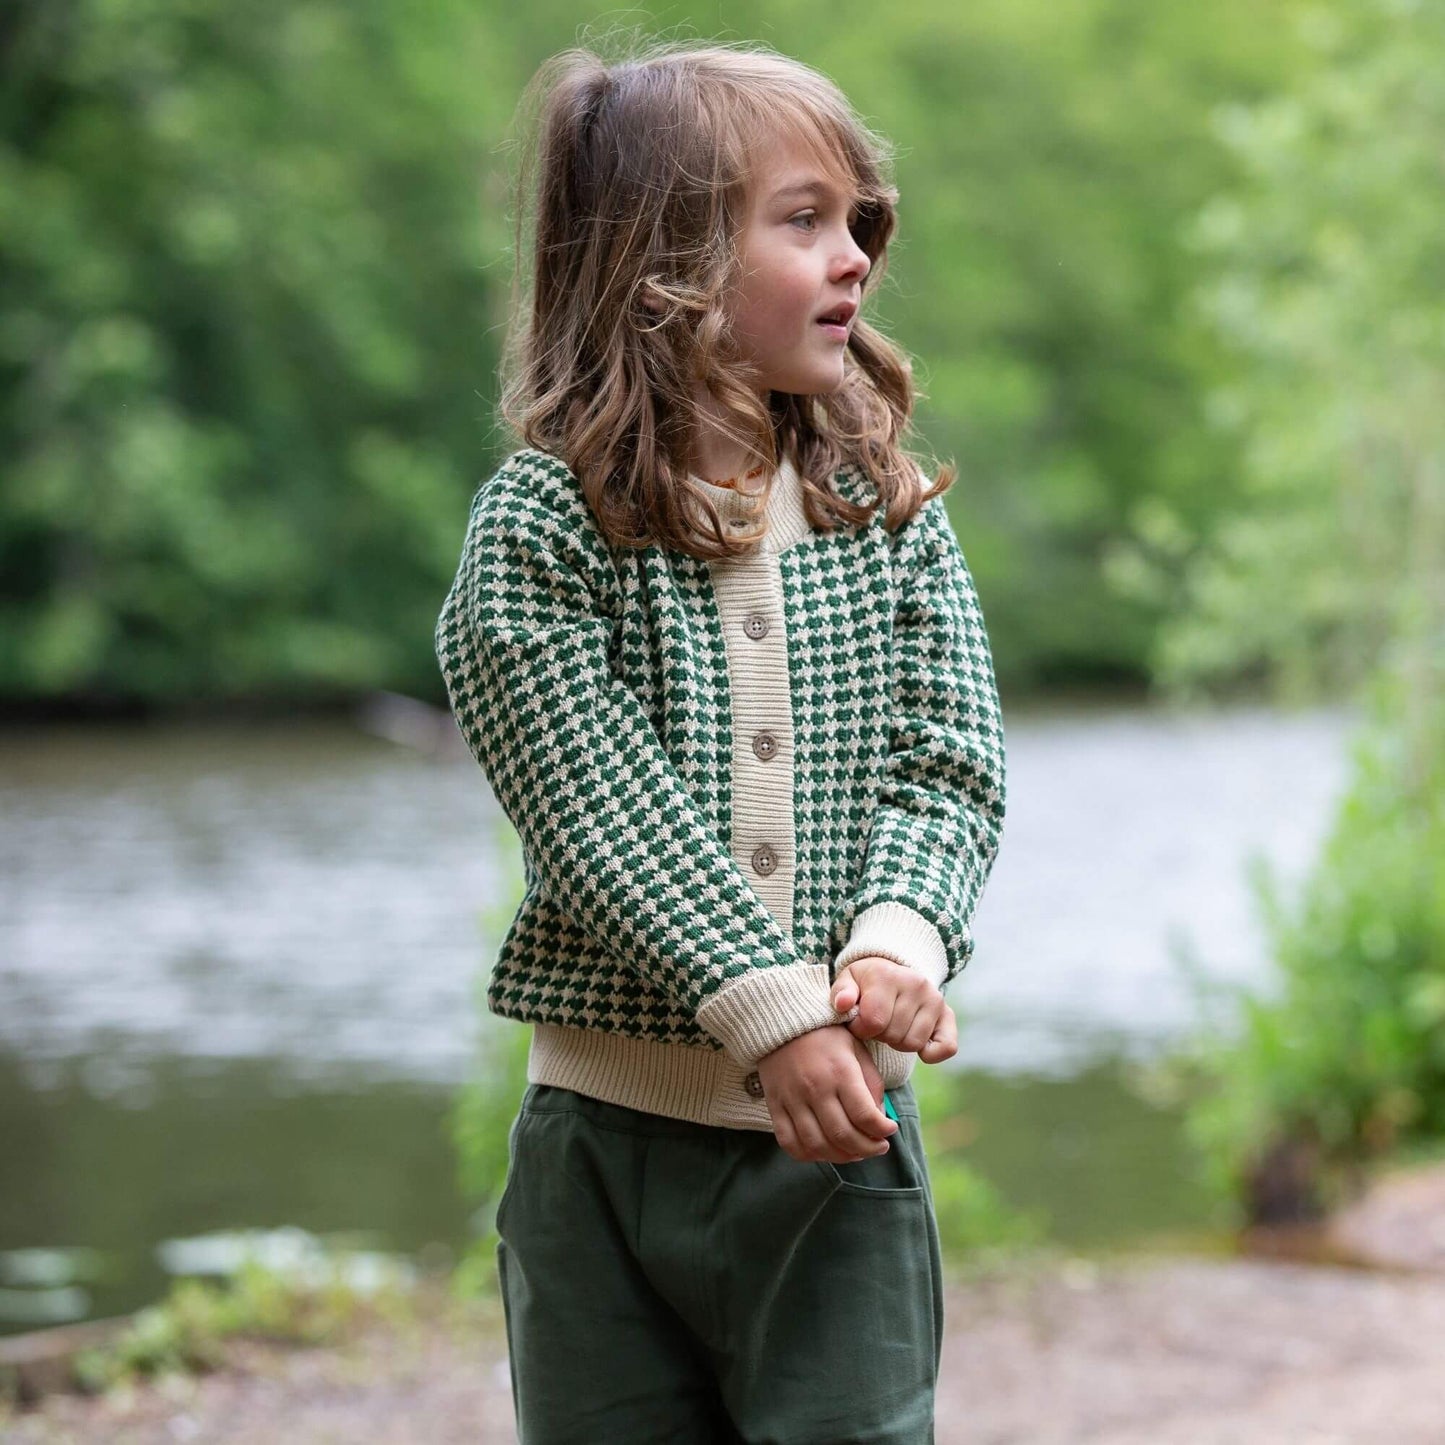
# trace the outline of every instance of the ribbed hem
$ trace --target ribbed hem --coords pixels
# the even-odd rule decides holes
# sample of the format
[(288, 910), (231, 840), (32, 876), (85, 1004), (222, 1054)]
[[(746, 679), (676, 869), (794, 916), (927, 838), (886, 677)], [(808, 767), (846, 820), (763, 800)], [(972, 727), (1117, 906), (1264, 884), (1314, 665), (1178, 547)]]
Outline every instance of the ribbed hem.
[(894, 902), (883, 902), (865, 909), (854, 919), (848, 940), (833, 962), (833, 978), (844, 966), (860, 957), (874, 955), (885, 957), (923, 973), (941, 991), (947, 972), (946, 950), (939, 929), (909, 906)]
[[(528, 1081), (562, 1087), (615, 1104), (706, 1125), (774, 1132), (765, 1099), (751, 1095), (746, 1084), (751, 1073), (722, 1050), (652, 1041), (598, 1030), (534, 1023), (527, 1068)], [(872, 1041), (864, 1041), (887, 1090), (900, 1087), (908, 1078), (917, 1057)]]

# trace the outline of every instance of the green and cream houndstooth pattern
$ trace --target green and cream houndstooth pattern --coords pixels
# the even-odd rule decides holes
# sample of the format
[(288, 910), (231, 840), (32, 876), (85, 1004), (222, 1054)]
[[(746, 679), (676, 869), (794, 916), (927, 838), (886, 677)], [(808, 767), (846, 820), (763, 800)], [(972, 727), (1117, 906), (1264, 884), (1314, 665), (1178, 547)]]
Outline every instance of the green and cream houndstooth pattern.
[[(527, 889), (496, 958), (486, 996), (493, 1012), (538, 1026), (529, 1075), (661, 1112), (747, 1127), (769, 1127), (749, 1070), (759, 1057), (803, 1031), (834, 1021), (829, 990), (835, 967), (864, 953), (881, 953), (922, 970), (943, 988), (972, 955), (970, 920), (998, 849), (1004, 810), (1004, 740), (990, 651), (973, 584), (940, 498), (891, 536), (880, 522), (826, 533), (809, 528), (791, 466), (774, 478), (766, 537), (739, 561), (708, 562), (659, 548), (611, 549), (603, 539), (573, 473), (555, 457), (529, 449), (511, 456), (474, 497), (459, 569), (437, 625), (438, 656), (459, 726), (523, 844)], [(706, 486), (726, 524), (739, 526), (750, 504), (735, 491)], [(887, 1085), (898, 1083), (915, 1056), (873, 1050)], [(838, 489), (860, 503), (872, 497), (866, 477), (850, 467), (837, 476)]]

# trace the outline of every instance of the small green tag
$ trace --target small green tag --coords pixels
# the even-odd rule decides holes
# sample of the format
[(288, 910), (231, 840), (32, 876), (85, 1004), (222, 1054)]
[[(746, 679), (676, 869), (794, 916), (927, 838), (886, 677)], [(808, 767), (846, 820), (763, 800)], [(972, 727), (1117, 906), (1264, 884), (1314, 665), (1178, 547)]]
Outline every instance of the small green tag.
[(899, 1117), (886, 1090), (883, 1095), (883, 1101), (885, 1112), (893, 1120), (898, 1121)]

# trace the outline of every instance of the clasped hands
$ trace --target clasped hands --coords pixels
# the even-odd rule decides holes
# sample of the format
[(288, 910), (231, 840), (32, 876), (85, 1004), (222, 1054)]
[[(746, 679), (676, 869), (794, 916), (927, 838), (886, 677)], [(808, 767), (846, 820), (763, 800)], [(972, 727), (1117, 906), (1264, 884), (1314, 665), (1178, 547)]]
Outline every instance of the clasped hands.
[(900, 1126), (882, 1110), (883, 1080), (862, 1040), (877, 1039), (897, 1049), (918, 1053), (920, 1060), (934, 1064), (957, 1053), (957, 1020), (939, 990), (920, 972), (882, 956), (862, 956), (840, 970), (832, 986), (832, 1003), (841, 1016), (838, 1024), (809, 1030), (760, 1058), (757, 1068), (779, 1145), (797, 1161), (853, 1162), (889, 1151), (888, 1139)]

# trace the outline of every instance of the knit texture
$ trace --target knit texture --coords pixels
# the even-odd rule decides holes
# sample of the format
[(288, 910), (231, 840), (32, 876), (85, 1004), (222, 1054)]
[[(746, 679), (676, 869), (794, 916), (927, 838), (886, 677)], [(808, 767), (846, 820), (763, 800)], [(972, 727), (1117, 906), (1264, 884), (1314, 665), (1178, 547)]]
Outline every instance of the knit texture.
[[(742, 560), (709, 562), (661, 548), (610, 548), (566, 464), (539, 450), (511, 455), (474, 497), (457, 575), (437, 621), (437, 652), (457, 723), (524, 846), (525, 893), (493, 965), (486, 998), (493, 1013), (535, 1024), (556, 1056), (573, 1049), (572, 1080), (586, 1073), (590, 1093), (711, 1122), (768, 1127), (755, 1090), (736, 1087), (757, 1059), (803, 1031), (836, 1021), (829, 992), (837, 967), (869, 952), (919, 968), (944, 989), (972, 956), (971, 918), (997, 852), (1004, 813), (1004, 739), (989, 647), (972, 579), (940, 498), (891, 535), (880, 521), (828, 533), (808, 528), (796, 475), (789, 466), (771, 481), (767, 536)], [(726, 525), (741, 525), (752, 504), (745, 493), (707, 487)], [(862, 471), (843, 468), (834, 484), (855, 503), (873, 498)], [(888, 1062), (895, 1084), (916, 1056)], [(738, 1099), (704, 1098), (725, 1085)]]

